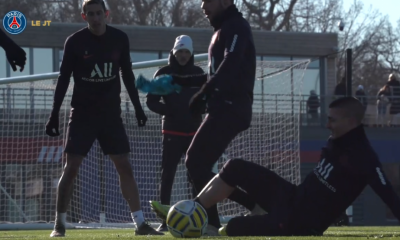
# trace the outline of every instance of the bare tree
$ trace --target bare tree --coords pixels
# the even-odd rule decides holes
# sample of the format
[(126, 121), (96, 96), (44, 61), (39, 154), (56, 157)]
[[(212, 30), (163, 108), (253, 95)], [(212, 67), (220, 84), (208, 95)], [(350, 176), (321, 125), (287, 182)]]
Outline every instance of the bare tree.
[(77, 0), (68, 0), (70, 1), (66, 1), (58, 3), (55, 19), (56, 19), (61, 22), (82, 22), (83, 20), (81, 16), (82, 9), (81, 6), (81, 2), (83, 1)]
[(168, 8), (168, 3), (170, 3), (166, 0), (160, 0), (153, 9), (151, 13), (149, 14), (148, 19), (149, 25), (156, 26), (165, 26), (163, 27), (169, 26), (169, 18), (165, 13), (170, 11), (166, 11)]
[(337, 0), (302, 0), (296, 4), (291, 15), (290, 24), (290, 31), (309, 32), (320, 32), (324, 33), (329, 32), (333, 32), (337, 31), (337, 27), (335, 23), (342, 19), (342, 2)]
[(148, 25), (148, 18), (150, 14), (161, 0), (131, 0), (132, 3), (135, 9), (135, 22), (139, 25)]
[[(399, 60), (397, 56), (398, 50), (398, 44), (396, 40), (399, 34), (394, 31), (387, 19), (376, 10), (370, 8), (366, 8), (361, 0), (355, 0), (349, 9), (344, 10), (342, 0), (304, 0), (298, 2), (295, 7), (291, 16), (290, 27), (290, 31), (317, 32), (325, 33), (334, 32), (338, 34), (339, 47), (337, 55), (337, 74), (338, 80), (344, 75), (346, 68), (346, 57), (345, 50), (350, 47), (353, 51), (353, 88), (360, 84), (365, 86), (367, 91), (381, 85), (377, 83), (390, 71), (398, 71), (399, 65)], [(345, 21), (345, 30), (340, 32), (336, 24), (340, 21)], [(335, 54), (334, 49), (331, 54)]]
[(243, 12), (246, 19), (248, 19), (251, 24), (253, 28), (263, 30), (272, 30), (279, 31), (284, 29), (288, 26), (293, 9), (297, 2), (297, 0), (243, 0), (243, 5), (247, 8)]
[(133, 5), (130, 0), (117, 0), (119, 1), (112, 0), (108, 0), (107, 3), (109, 11), (110, 11), (109, 22), (113, 24), (131, 25), (135, 25), (137, 24), (137, 20), (136, 11)]
[(12, 0), (1, 0), (0, 16), (4, 16), (8, 12), (13, 10), (17, 10), (23, 13), (26, 17), (28, 21), (35, 20), (54, 20), (55, 11), (54, 4), (41, 0), (22, 0), (18, 1)]
[(208, 27), (210, 26), (207, 19), (205, 19), (201, 7), (200, 1), (194, 0), (170, 0), (170, 10), (171, 22), (170, 26), (181, 27)]

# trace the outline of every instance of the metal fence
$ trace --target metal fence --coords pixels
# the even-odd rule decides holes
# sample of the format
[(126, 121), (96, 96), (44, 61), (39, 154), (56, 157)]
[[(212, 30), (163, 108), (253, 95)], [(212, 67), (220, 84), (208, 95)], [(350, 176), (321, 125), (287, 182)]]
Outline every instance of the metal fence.
[[(387, 104), (378, 104), (376, 96), (365, 96), (365, 114), (363, 124), (367, 127), (400, 127), (400, 114), (391, 114), (392, 105), (389, 101)], [(309, 108), (307, 102), (309, 95), (303, 95), (300, 101), (301, 126), (310, 126), (325, 127), (327, 120), (327, 116), (329, 103), (339, 96), (318, 96), (320, 104), (317, 113), (310, 113)]]

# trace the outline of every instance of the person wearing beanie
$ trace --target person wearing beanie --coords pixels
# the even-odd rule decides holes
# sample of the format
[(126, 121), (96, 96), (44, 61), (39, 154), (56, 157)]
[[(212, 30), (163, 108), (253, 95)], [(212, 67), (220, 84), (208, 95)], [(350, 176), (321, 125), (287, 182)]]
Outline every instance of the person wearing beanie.
[[(196, 114), (191, 114), (189, 108), (189, 102), (195, 93), (199, 91), (199, 87), (190, 88), (188, 87), (183, 87), (180, 93), (174, 93), (164, 96), (148, 94), (146, 103), (149, 109), (155, 113), (162, 115), (162, 152), (161, 171), (160, 194), (160, 200), (162, 204), (169, 205), (170, 201), (172, 188), (177, 167), (182, 157), (186, 152), (192, 140), (194, 135), (201, 124), (203, 119), (201, 114), (205, 113), (205, 104), (202, 111)], [(169, 61), (168, 65), (161, 68), (154, 75), (154, 77), (166, 74), (188, 75), (199, 74), (205, 74), (202, 68), (194, 64), (193, 47), (193, 43), (191, 37), (184, 35), (176, 37), (175, 43), (169, 55)], [(169, 231), (164, 220), (157, 230), (160, 231)], [(189, 198), (194, 197), (191, 192), (187, 194)]]
[(180, 66), (185, 66), (188, 62), (190, 58), (193, 54), (193, 44), (192, 40), (189, 36), (183, 35), (177, 37), (173, 48), (172, 52)]

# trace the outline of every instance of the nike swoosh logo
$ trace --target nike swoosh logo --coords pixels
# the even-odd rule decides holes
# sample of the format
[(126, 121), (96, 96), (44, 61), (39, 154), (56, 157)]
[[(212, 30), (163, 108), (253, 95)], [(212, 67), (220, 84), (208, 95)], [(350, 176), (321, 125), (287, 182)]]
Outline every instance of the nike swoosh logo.
[(86, 59), (92, 57), (94, 55), (84, 55), (83, 58)]

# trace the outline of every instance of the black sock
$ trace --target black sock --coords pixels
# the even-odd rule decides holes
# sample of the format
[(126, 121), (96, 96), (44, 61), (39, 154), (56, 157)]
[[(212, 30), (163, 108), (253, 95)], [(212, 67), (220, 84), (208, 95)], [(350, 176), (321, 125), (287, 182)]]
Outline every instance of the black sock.
[(217, 229), (221, 227), (219, 216), (217, 208), (217, 205), (215, 205), (207, 209), (206, 210), (208, 217), (208, 224), (213, 226), (217, 228)]

